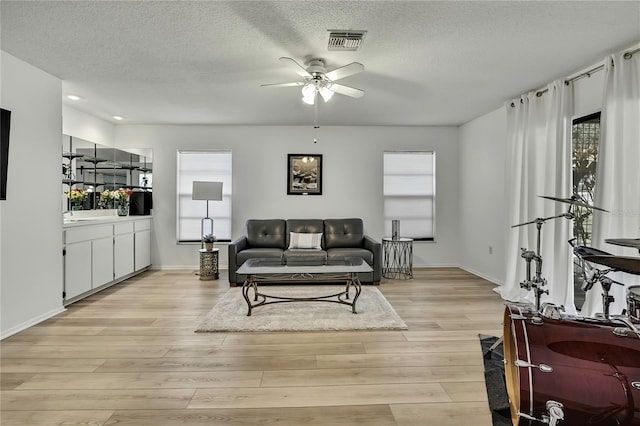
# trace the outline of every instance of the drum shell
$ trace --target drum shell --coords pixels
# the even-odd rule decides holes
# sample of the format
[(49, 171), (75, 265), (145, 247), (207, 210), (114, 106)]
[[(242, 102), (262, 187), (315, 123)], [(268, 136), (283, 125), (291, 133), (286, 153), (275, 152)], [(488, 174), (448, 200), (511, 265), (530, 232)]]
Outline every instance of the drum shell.
[[(514, 425), (530, 424), (517, 413), (540, 419), (547, 413), (546, 403), (551, 400), (563, 404), (564, 418), (559, 425), (626, 426), (640, 426), (640, 390), (631, 384), (640, 381), (640, 339), (633, 337), (622, 337), (612, 333), (616, 327), (625, 327), (620, 323), (590, 319), (580, 319), (539, 317), (533, 310), (515, 306), (507, 306), (505, 310), (504, 346), (505, 360), (505, 373)], [(537, 366), (544, 363), (546, 372), (537, 367), (519, 367), (514, 364), (516, 360), (526, 361)]]

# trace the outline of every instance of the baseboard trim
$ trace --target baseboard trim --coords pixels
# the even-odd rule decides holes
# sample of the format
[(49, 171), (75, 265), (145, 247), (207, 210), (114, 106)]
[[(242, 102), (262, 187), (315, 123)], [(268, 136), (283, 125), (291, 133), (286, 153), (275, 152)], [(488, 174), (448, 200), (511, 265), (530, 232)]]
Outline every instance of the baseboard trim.
[[(153, 266), (148, 269), (153, 270), (199, 270), (199, 265), (177, 265), (173, 266), (169, 265), (165, 265), (163, 266)], [(219, 266), (219, 271), (228, 270), (228, 267), (224, 266)]]
[(504, 283), (493, 277), (491, 277), (487, 275), (473, 269), (465, 266), (459, 265), (459, 268), (465, 270), (465, 271), (484, 279), (491, 282), (492, 283), (500, 286)]
[(6, 330), (0, 332), (0, 340), (7, 338), (24, 330), (38, 324), (63, 312), (67, 309), (62, 306), (52, 310), (22, 323), (16, 326)]

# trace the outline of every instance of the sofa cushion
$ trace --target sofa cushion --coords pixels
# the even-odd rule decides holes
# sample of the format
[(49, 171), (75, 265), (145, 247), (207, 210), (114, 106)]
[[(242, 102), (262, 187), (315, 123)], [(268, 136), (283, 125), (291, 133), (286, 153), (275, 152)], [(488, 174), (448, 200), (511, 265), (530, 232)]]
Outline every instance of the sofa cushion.
[(370, 265), (374, 265), (374, 260), (373, 253), (367, 249), (361, 248), (335, 248), (327, 250), (327, 258), (329, 261), (336, 260), (340, 260), (351, 257), (361, 258)]
[(257, 248), (274, 248), (285, 249), (286, 247), (285, 243), (287, 234), (285, 227), (285, 221), (280, 219), (251, 219), (247, 221), (247, 239), (250, 247)]
[(255, 258), (282, 259), (283, 255), (283, 250), (278, 248), (248, 248), (250, 249), (243, 250), (237, 253), (236, 258), (236, 264), (239, 266), (243, 264), (246, 260)]
[(289, 249), (321, 249), (322, 233), (303, 233), (289, 232)]
[(326, 263), (327, 259), (327, 252), (320, 249), (289, 249), (284, 251), (283, 255), (286, 265), (322, 265)]
[(358, 248), (362, 247), (364, 236), (364, 228), (362, 219), (356, 218), (350, 219), (324, 219), (324, 226), (325, 234), (324, 236), (326, 249), (335, 248)]
[[(322, 219), (288, 219), (286, 222), (287, 233), (286, 238), (286, 247), (290, 246), (290, 232), (299, 233), (323, 233), (324, 229), (324, 223)], [(322, 245), (323, 249), (324, 247), (323, 243)]]

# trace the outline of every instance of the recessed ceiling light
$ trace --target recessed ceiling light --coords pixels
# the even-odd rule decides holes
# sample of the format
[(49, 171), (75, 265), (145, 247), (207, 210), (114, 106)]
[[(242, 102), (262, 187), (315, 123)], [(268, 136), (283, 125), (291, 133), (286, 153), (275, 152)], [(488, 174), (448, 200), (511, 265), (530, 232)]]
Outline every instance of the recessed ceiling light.
[(69, 94), (65, 96), (68, 98), (68, 99), (76, 101), (81, 99), (81, 97), (77, 95), (71, 94)]
[(124, 117), (122, 116), (117, 115), (113, 115), (112, 118), (119, 121), (124, 119)]

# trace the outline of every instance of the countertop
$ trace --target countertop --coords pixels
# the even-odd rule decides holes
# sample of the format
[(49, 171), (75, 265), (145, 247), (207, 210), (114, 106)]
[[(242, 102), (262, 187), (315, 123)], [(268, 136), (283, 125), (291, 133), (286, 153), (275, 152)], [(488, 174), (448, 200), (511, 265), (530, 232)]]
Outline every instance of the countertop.
[(73, 228), (77, 227), (101, 224), (117, 223), (152, 218), (152, 215), (137, 215), (119, 216), (115, 215), (97, 216), (81, 216), (79, 215), (75, 217), (73, 216), (65, 216), (63, 223), (63, 229)]

